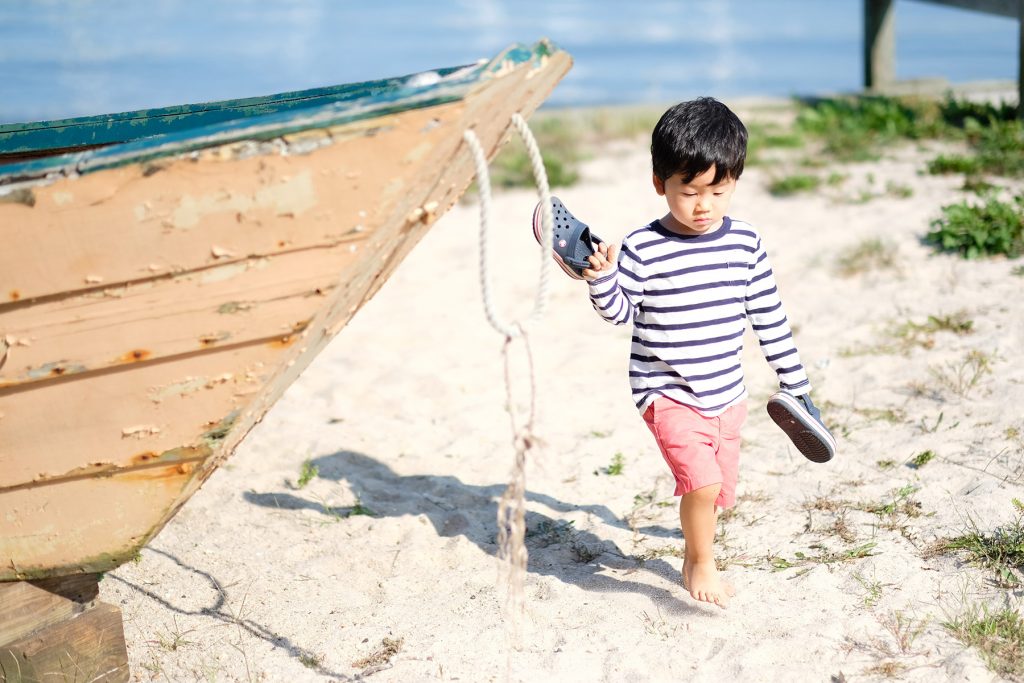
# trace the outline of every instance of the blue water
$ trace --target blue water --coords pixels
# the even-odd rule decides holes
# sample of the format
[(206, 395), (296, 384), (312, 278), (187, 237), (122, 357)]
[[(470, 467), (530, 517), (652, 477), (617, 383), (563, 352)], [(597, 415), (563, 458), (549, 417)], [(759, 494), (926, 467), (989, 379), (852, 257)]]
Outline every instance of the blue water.
[[(0, 6), (0, 122), (6, 123), (94, 114), (255, 95), (385, 77), (470, 62), (492, 56), (511, 43), (547, 36), (574, 55), (575, 66), (548, 101), (553, 106), (675, 101), (704, 93), (720, 97), (830, 93), (859, 89), (862, 77), (862, 0), (652, 0), (626, 3), (613, 0), (398, 0), (371, 2), (352, 0), (144, 0), (6, 0)], [(943, 77), (952, 82), (1017, 79), (1017, 23), (1013, 20), (907, 0), (896, 0), (897, 78)]]

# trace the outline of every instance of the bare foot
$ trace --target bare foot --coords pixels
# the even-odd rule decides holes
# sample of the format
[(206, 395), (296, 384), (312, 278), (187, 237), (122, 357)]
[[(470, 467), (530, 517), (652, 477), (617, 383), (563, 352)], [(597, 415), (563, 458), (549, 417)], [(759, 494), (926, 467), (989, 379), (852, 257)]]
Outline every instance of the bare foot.
[(692, 563), (684, 559), (683, 570), (683, 585), (695, 600), (713, 603), (725, 609), (728, 605), (729, 599), (735, 595), (735, 588), (728, 582), (722, 579), (713, 561)]

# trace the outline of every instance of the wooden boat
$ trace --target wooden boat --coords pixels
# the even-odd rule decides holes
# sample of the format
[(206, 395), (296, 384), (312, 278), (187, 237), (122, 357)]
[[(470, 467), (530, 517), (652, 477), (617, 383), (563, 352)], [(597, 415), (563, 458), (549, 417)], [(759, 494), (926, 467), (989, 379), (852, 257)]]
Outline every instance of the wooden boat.
[[(511, 113), (532, 114), (571, 65), (568, 55), (544, 41), (530, 47), (516, 45), (489, 62), (386, 80), (248, 99), (49, 122), (0, 126), (0, 583), (0, 641), (0, 674), (8, 655), (39, 625), (10, 618), (41, 598), (89, 594), (88, 579), (135, 557), (232, 451), (312, 359), (376, 291), (435, 220), (454, 203), (472, 180), (472, 162), (461, 136), (472, 128), (492, 157), (508, 136)], [(31, 593), (43, 585), (49, 597)]]

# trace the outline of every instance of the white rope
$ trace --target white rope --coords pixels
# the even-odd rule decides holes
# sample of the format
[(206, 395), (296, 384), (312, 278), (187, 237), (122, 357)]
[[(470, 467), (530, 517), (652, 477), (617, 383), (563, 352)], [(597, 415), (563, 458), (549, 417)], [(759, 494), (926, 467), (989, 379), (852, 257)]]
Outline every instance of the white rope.
[[(542, 157), (535, 140), (524, 118), (516, 112), (510, 120), (524, 141), (531, 163), (540, 199), (542, 227), (540, 251), (540, 271), (534, 307), (528, 317), (522, 321), (505, 322), (497, 311), (491, 295), (490, 276), (491, 187), (486, 157), (475, 132), (467, 129), (463, 136), (473, 156), (480, 197), (480, 280), (485, 313), (490, 323), (505, 339), (503, 350), (506, 390), (506, 407), (510, 417), (515, 455), (510, 481), (498, 502), (498, 555), (505, 567), (508, 585), (505, 603), (510, 615), (508, 635), (514, 648), (519, 639), (519, 616), (524, 610), (523, 589), (528, 557), (525, 541), (526, 456), (539, 442), (534, 434), (537, 400), (535, 369), (526, 326), (542, 316), (548, 299), (548, 285), (552, 246), (552, 217), (550, 191)], [(530, 406), (524, 425), (517, 424), (512, 387), (512, 374), (509, 353), (510, 346), (515, 338), (521, 338), (525, 347), (528, 367)], [(508, 671), (511, 671), (511, 647), (508, 652)]]
[(534, 137), (525, 120), (518, 112), (511, 116), (512, 123), (522, 138), (527, 149), (536, 183), (542, 211), (542, 230), (540, 250), (540, 270), (534, 306), (529, 316), (523, 321), (506, 322), (498, 313), (491, 294), (490, 258), (491, 204), (491, 185), (486, 156), (474, 131), (467, 129), (464, 133), (464, 139), (473, 155), (480, 197), (480, 276), (483, 303), (487, 318), (494, 329), (509, 340), (523, 335), (526, 324), (536, 321), (542, 316), (547, 304), (552, 243), (552, 217), (549, 185), (541, 154)]

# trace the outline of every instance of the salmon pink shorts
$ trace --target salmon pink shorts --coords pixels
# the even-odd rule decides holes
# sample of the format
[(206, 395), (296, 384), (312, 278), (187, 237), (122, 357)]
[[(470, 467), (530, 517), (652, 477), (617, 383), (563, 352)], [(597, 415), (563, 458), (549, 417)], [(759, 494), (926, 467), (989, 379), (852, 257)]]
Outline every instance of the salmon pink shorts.
[(664, 397), (658, 397), (646, 410), (643, 416), (676, 480), (675, 495), (680, 496), (708, 485), (721, 484), (721, 490), (715, 502), (716, 506), (728, 508), (735, 504), (740, 444), (740, 429), (747, 415), (746, 402), (734, 405), (718, 416), (708, 417), (694, 409)]

